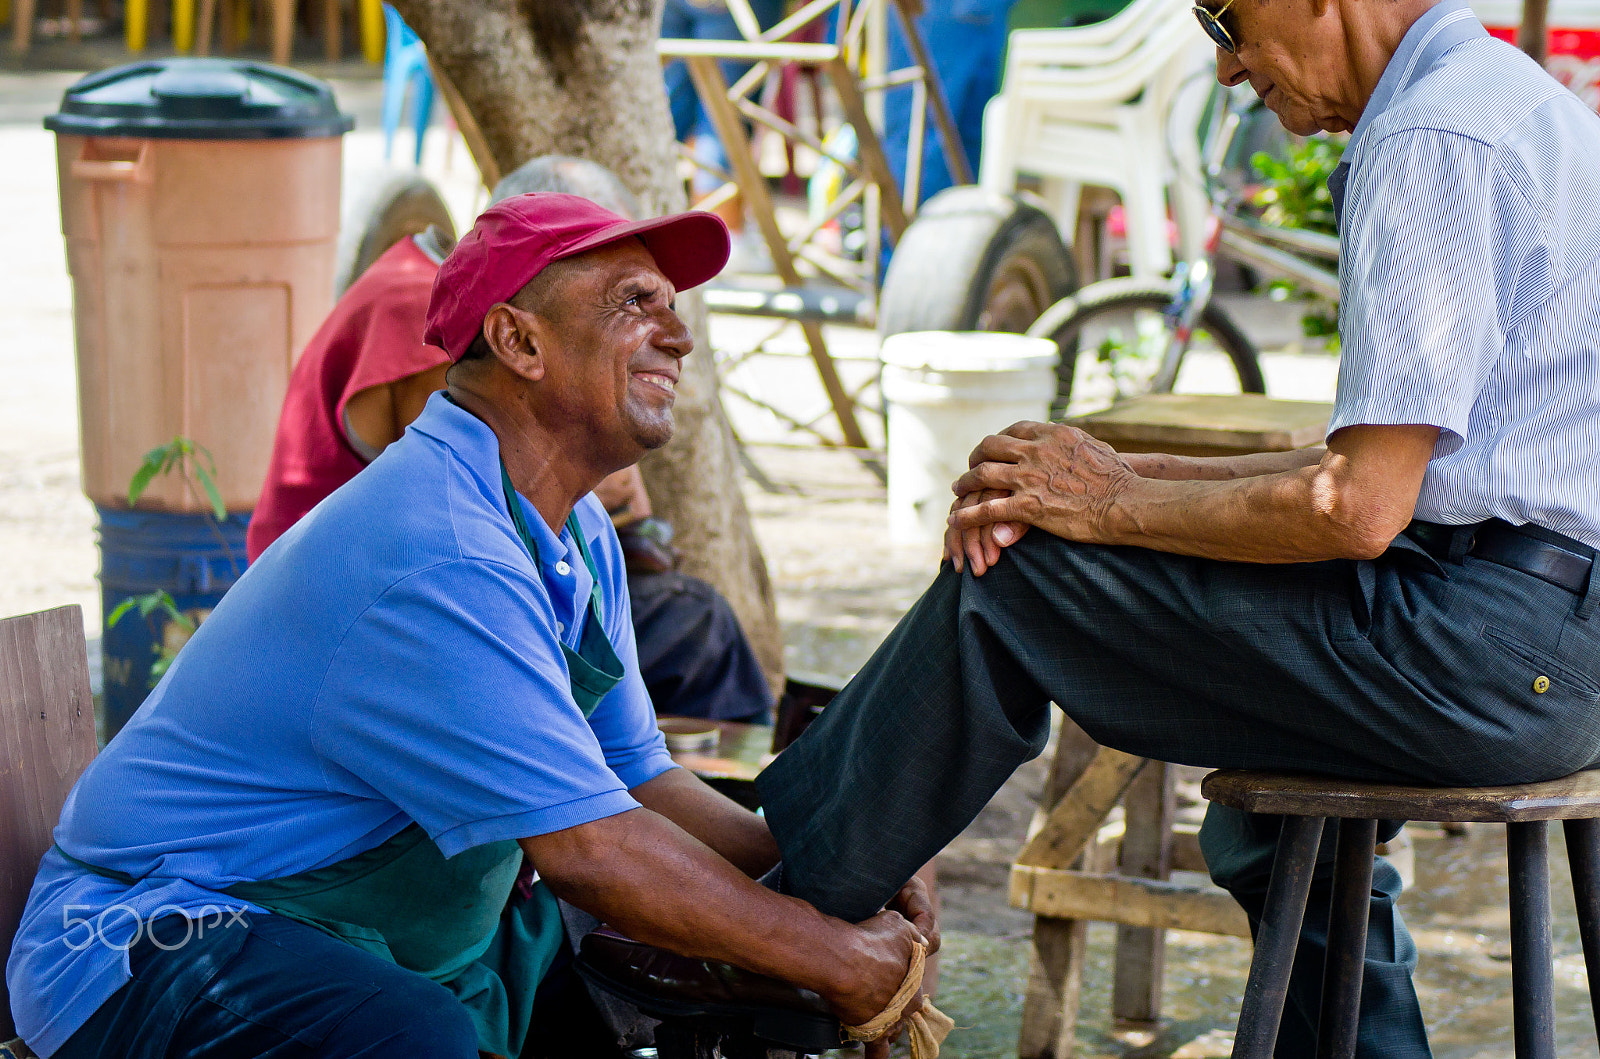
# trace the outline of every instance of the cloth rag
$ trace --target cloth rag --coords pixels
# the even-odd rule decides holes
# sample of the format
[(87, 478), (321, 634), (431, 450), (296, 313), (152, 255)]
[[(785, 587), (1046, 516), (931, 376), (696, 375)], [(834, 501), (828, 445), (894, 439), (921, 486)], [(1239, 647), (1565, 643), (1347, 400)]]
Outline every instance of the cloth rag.
[[(881, 1037), (900, 1021), (907, 1006), (915, 1000), (922, 983), (926, 959), (926, 945), (919, 943), (915, 948), (907, 974), (895, 995), (879, 1014), (864, 1024), (844, 1027), (847, 1038), (858, 1041), (873, 1041)], [(924, 997), (920, 1010), (912, 1014), (907, 1023), (912, 1059), (937, 1059), (942, 1042), (954, 1028), (954, 1021), (935, 1007), (930, 999)]]

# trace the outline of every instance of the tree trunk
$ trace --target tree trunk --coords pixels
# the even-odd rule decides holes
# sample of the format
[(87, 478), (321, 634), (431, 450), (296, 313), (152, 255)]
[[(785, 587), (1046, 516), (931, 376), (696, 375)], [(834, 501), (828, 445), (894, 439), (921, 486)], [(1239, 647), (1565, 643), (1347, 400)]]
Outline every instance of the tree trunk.
[[(433, 62), (453, 84), (478, 127), (484, 146), (502, 174), (539, 155), (561, 153), (589, 159), (610, 169), (634, 192), (647, 216), (686, 209), (685, 189), (678, 178), (672, 128), (656, 50), (662, 0), (396, 0), (394, 7), (425, 42)], [(677, 428), (672, 442), (640, 463), (654, 507), (676, 527), (685, 571), (713, 583), (731, 603), (775, 687), (782, 686), (783, 651), (770, 581), (740, 488), (737, 454), (721, 405), (702, 298), (692, 293), (679, 298), (679, 310), (697, 338), (697, 353), (686, 360), (676, 402)]]

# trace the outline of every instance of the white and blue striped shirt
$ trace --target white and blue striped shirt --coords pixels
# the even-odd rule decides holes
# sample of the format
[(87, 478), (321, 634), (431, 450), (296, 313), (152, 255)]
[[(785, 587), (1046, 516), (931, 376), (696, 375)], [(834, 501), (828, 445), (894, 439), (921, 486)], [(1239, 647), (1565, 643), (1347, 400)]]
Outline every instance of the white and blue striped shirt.
[(1349, 168), (1331, 180), (1341, 212), (1340, 317), (1342, 352), (1335, 409), (1327, 432), (1355, 424), (1428, 424), (1442, 429), (1414, 513), (1419, 519), (1457, 525), (1498, 517), (1514, 524), (1533, 523), (1600, 547), (1600, 118), (1522, 52), (1489, 36), (1463, 0), (1443, 0), (1412, 27), (1387, 67), (1343, 157)]

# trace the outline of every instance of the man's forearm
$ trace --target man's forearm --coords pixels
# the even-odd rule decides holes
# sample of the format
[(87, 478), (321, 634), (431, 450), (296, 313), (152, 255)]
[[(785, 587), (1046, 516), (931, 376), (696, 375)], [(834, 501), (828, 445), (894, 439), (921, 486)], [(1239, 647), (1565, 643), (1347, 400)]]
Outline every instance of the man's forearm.
[[(1297, 562), (1341, 558), (1370, 558), (1380, 553), (1409, 520), (1437, 431), (1433, 428), (1390, 427), (1348, 431), (1333, 451), (1321, 451), (1317, 460), (1241, 479), (1161, 481), (1142, 477), (1128, 481), (1107, 512), (1105, 543), (1132, 544), (1163, 551), (1222, 560), (1256, 562)], [(1269, 455), (1303, 458), (1317, 450), (1301, 450)], [(1238, 466), (1270, 466), (1268, 459)]]
[(778, 862), (780, 852), (763, 818), (744, 808), (710, 787), (686, 769), (676, 767), (635, 788), (630, 792), (644, 806), (676, 824), (751, 877), (761, 876)]
[(1200, 457), (1153, 453), (1122, 453), (1129, 465), (1142, 477), (1154, 479), (1195, 481), (1202, 480), (1224, 481), (1275, 474), (1315, 465), (1321, 460), (1325, 449), (1319, 445), (1296, 450), (1222, 457)]
[[(865, 1021), (882, 1008), (905, 973), (911, 943), (896, 944), (881, 928), (877, 933), (828, 917), (804, 902), (764, 888), (672, 822), (643, 807), (551, 834), (521, 840), (522, 849), (554, 893), (639, 941), (691, 956), (728, 962), (817, 991), (830, 1000), (843, 1018)], [(902, 922), (889, 929), (912, 930)]]

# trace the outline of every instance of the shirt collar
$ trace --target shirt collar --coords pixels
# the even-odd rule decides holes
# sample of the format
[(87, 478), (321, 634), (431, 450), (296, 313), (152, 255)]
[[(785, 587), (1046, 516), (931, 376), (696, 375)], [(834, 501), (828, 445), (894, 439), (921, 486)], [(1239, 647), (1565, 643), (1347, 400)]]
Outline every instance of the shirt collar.
[(1465, 0), (1441, 0), (1411, 26), (1388, 63), (1372, 96), (1365, 108), (1342, 156), (1342, 161), (1351, 162), (1366, 131), (1375, 120), (1389, 108), (1395, 98), (1431, 68), (1446, 51), (1467, 40), (1489, 35)]
[[(445, 445), (471, 469), (485, 495), (498, 510), (504, 503), (500, 469), (500, 448), (498, 438), (486, 423), (450, 400), (441, 390), (429, 398), (422, 413), (409, 427)], [(541, 515), (518, 493), (517, 498), (523, 505), (525, 518), (539, 551), (540, 566), (551, 566), (568, 558), (569, 548), (561, 535), (551, 530)], [(507, 513), (505, 520), (508, 533), (517, 536)]]

